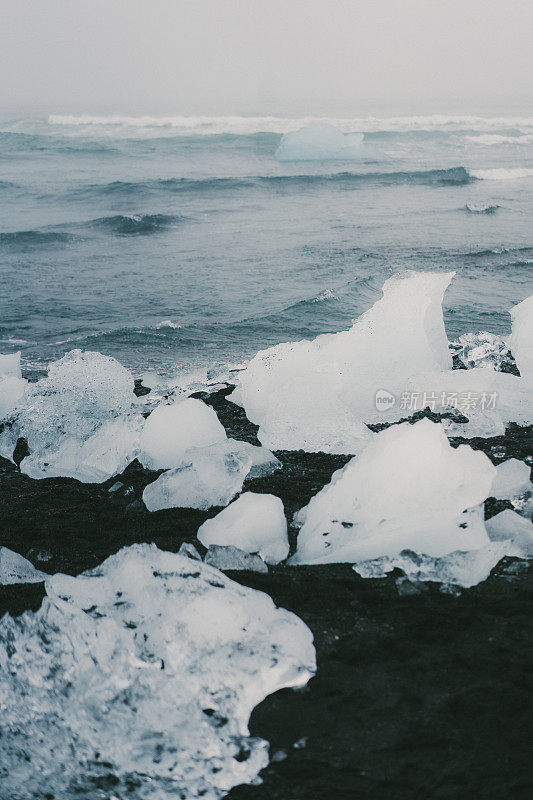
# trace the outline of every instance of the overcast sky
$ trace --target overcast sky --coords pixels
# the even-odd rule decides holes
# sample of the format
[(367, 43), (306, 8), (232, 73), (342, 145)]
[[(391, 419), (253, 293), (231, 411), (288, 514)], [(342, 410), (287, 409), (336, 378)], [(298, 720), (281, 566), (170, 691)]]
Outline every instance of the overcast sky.
[(1, 0), (0, 43), (0, 104), (3, 110), (37, 105), (48, 111), (159, 111), (167, 113), (328, 113), (388, 110), (461, 110), (489, 108), (515, 111), (533, 100), (533, 0), (312, 0)]

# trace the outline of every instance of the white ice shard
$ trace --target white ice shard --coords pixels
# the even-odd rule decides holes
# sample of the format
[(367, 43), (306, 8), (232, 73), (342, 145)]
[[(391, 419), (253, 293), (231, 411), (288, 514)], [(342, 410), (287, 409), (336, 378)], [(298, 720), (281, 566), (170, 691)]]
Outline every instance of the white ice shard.
[(274, 495), (245, 492), (216, 516), (201, 525), (197, 534), (198, 540), (206, 547), (213, 545), (233, 545), (248, 553), (257, 553), (268, 564), (276, 564), (288, 557), (289, 547), (286, 520), (282, 501)]
[(511, 309), (512, 325), (512, 333), (509, 342), (510, 347), (513, 354), (521, 376), (533, 384), (533, 294), (515, 306)]
[(506, 509), (488, 520), (486, 524), (487, 531), (491, 541), (498, 542), (505, 541), (507, 549), (506, 555), (528, 558), (533, 557), (533, 523), (510, 509)]
[(227, 435), (214, 410), (200, 400), (189, 398), (167, 405), (161, 405), (152, 412), (146, 421), (140, 442), (141, 450), (139, 459), (143, 465), (151, 469), (165, 469), (179, 467), (182, 463), (186, 451), (193, 447), (203, 447), (223, 442)]
[(214, 568), (179, 555), (158, 550), (154, 545), (135, 545), (120, 551), (94, 570), (76, 577), (56, 575), (46, 581), (47, 595), (40, 610), (14, 619), (6, 614), (0, 622), (0, 693), (2, 708), (0, 747), (0, 793), (3, 798), (44, 797), (43, 791), (57, 798), (133, 797), (144, 800), (166, 800), (180, 797), (219, 800), (235, 785), (253, 781), (268, 762), (267, 741), (249, 736), (248, 722), (252, 709), (273, 691), (305, 685), (316, 669), (312, 633), (296, 615), (275, 606), (269, 595), (236, 584)]
[(247, 449), (239, 446), (244, 443), (226, 440), (214, 445), (189, 449), (182, 460), (181, 466), (167, 471), (160, 475), (157, 480), (147, 486), (143, 493), (143, 500), (148, 510), (153, 511), (174, 507), (186, 507), (206, 510), (214, 506), (226, 506), (242, 488), (244, 481), (252, 466), (252, 461)]
[(249, 419), (260, 426), (258, 436), (264, 445), (273, 449), (298, 449), (339, 453), (358, 453), (371, 437), (365, 423), (396, 420), (406, 415), (399, 405), (378, 403), (377, 396), (399, 397), (411, 376), (429, 370), (446, 370), (452, 367), (452, 359), (444, 327), (441, 304), (443, 295), (454, 273), (409, 272), (405, 276), (393, 276), (383, 285), (383, 297), (368, 311), (358, 318), (348, 331), (320, 336), (314, 340), (282, 344), (258, 353), (241, 375), (240, 384), (244, 406)]
[(11, 438), (16, 441), (15, 436), (26, 438), (30, 454), (29, 458), (24, 460), (22, 470), (36, 477), (65, 475), (83, 480), (104, 480), (122, 469), (135, 457), (138, 429), (142, 422), (142, 417), (132, 412), (135, 399), (133, 375), (114, 359), (96, 352), (74, 350), (48, 366), (48, 375), (35, 383), (29, 383), (13, 417)]
[(0, 585), (5, 585), (23, 583), (36, 583), (45, 581), (49, 576), (35, 568), (31, 562), (19, 554), (5, 547), (0, 547)]
[(364, 134), (356, 133), (345, 134), (333, 125), (325, 122), (312, 122), (295, 131), (284, 134), (275, 154), (276, 159), (280, 161), (325, 160), (350, 160), (364, 158), (365, 152), (363, 144)]
[(230, 570), (245, 571), (250, 571), (262, 573), (268, 573), (268, 568), (266, 564), (260, 556), (256, 554), (251, 554), (233, 545), (220, 545), (214, 544), (209, 546), (208, 550), (205, 557), (205, 563), (224, 571)]
[(490, 496), (499, 499), (510, 499), (519, 495), (527, 490), (530, 485), (530, 477), (531, 469), (529, 465), (515, 458), (511, 458), (497, 465), (496, 470), (496, 475), (491, 489)]
[(246, 442), (230, 439), (234, 446), (238, 446), (242, 452), (248, 454), (251, 459), (251, 468), (246, 478), (253, 479), (269, 476), (274, 472), (282, 468), (282, 463), (271, 451), (264, 447), (258, 447)]
[(27, 382), (22, 376), (20, 364), (21, 351), (13, 354), (0, 355), (0, 422), (11, 415), (23, 396), (26, 388)]
[(433, 557), (440, 557), (455, 551), (467, 551), (480, 548), (490, 543), (483, 522), (482, 502), (489, 496), (496, 469), (484, 454), (465, 445), (455, 449), (450, 446), (442, 425), (423, 419), (413, 425), (405, 423), (384, 429), (368, 446), (359, 458), (355, 458), (334, 474), (331, 481), (295, 516), (295, 522), (300, 528), (297, 551), (288, 563), (295, 564), (314, 564), (336, 562), (354, 563), (387, 556), (394, 556), (407, 549)]

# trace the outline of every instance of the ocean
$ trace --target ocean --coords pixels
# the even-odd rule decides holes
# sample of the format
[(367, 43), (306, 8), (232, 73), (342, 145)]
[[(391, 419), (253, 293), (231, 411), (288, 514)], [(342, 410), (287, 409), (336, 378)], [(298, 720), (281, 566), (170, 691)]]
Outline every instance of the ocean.
[(341, 330), (379, 298), (381, 286), (391, 274), (408, 270), (458, 271), (445, 300), (445, 323), (450, 340), (467, 331), (485, 330), (505, 335), (510, 331), (509, 308), (532, 292), (533, 279), (533, 116), (423, 116), (326, 120), (343, 131), (364, 133), (363, 157), (347, 161), (306, 160), (280, 163), (274, 156), (282, 135), (311, 121), (303, 118), (257, 117), (138, 117), (58, 116), (3, 120), (0, 124), (0, 353), (21, 351), (24, 368), (41, 368), (75, 347), (114, 356), (137, 375), (150, 368), (164, 375), (215, 374), (274, 344)]

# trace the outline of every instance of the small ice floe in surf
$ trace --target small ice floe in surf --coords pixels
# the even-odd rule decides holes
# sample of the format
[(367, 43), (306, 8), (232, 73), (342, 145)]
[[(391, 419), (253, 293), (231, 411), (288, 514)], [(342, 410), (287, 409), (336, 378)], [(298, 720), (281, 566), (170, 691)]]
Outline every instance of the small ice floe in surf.
[(464, 209), (467, 213), (479, 215), (494, 215), (501, 206), (497, 204), (469, 203), (465, 204)]
[(220, 545), (214, 544), (209, 546), (208, 550), (205, 557), (205, 563), (224, 571), (236, 570), (237, 571), (246, 571), (264, 573), (268, 573), (268, 566), (258, 554), (251, 554), (233, 545)]
[(284, 134), (274, 156), (279, 161), (330, 160), (347, 160), (360, 159), (365, 156), (364, 138), (363, 134), (357, 133), (345, 134), (331, 124), (324, 122), (314, 122), (308, 124), (296, 131)]
[(269, 595), (241, 586), (208, 565), (146, 545), (134, 545), (120, 551), (93, 570), (76, 577), (58, 574), (48, 578), (45, 585), (47, 595), (40, 610), (14, 619), (6, 614), (0, 622), (0, 694), (2, 698), (2, 732), (0, 752), (3, 797), (42, 797), (44, 786), (49, 795), (94, 800), (96, 786), (112, 786), (109, 796), (157, 799), (170, 796), (219, 800), (235, 785), (254, 782), (268, 762), (268, 742), (249, 735), (248, 722), (252, 709), (268, 695), (286, 687), (304, 687), (317, 668), (311, 631), (296, 615), (275, 606)]
[(174, 329), (178, 329), (182, 326), (178, 323), (176, 323), (169, 319), (167, 319), (158, 323), (156, 326), (157, 329), (162, 329), (167, 328)]
[(442, 425), (424, 419), (412, 425), (408, 423), (389, 427), (376, 436), (359, 458), (355, 458), (334, 474), (331, 481), (295, 517), (295, 523), (300, 529), (296, 553), (288, 562), (292, 564), (359, 563), (385, 556), (392, 557), (407, 549), (432, 557), (440, 558), (456, 551), (467, 551), (482, 548), (490, 543), (484, 526), (482, 503), (489, 496), (496, 470), (486, 455), (465, 445), (455, 449), (450, 446)]
[(6, 585), (24, 583), (37, 583), (45, 581), (48, 575), (36, 569), (30, 561), (19, 554), (5, 547), (0, 547), (0, 585)]
[(246, 492), (215, 516), (201, 525), (197, 534), (198, 540), (206, 547), (213, 545), (233, 545), (250, 554), (257, 554), (268, 564), (277, 564), (287, 557), (289, 550), (286, 520), (282, 501), (274, 495)]

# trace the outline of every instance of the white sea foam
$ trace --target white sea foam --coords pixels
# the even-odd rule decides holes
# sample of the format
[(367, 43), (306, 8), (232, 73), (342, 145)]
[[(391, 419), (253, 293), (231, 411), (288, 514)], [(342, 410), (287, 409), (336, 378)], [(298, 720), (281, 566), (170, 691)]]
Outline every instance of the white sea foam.
[(507, 127), (517, 128), (525, 133), (533, 132), (533, 116), (491, 117), (464, 115), (424, 115), (377, 117), (373, 116), (359, 117), (324, 117), (317, 116), (297, 117), (263, 116), (192, 116), (176, 115), (159, 117), (155, 116), (93, 115), (63, 115), (53, 114), (48, 117), (48, 125), (67, 127), (88, 127), (92, 126), (120, 128), (159, 129), (159, 135), (163, 134), (161, 129), (168, 128), (173, 134), (182, 133), (187, 135), (228, 133), (233, 134), (251, 134), (259, 132), (287, 133), (310, 123), (325, 122), (333, 125), (344, 132), (396, 131), (403, 132), (413, 130), (443, 130), (448, 131), (463, 130), (488, 132)]
[(500, 168), (473, 170), (469, 170), (470, 175), (474, 178), (485, 180), (510, 180), (533, 177), (533, 168), (523, 167), (525, 168)]

